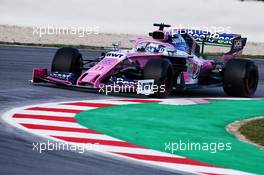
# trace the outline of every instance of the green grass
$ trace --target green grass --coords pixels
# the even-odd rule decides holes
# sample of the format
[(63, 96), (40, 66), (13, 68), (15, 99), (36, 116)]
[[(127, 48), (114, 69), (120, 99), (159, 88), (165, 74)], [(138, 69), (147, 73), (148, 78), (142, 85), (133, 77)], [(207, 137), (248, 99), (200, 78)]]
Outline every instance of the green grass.
[(244, 135), (245, 137), (253, 142), (258, 144), (264, 146), (264, 119), (254, 119), (256, 120), (252, 120), (248, 122), (247, 122), (240, 127), (239, 129), (240, 133)]
[(214, 101), (213, 99), (209, 104), (205, 104), (186, 106), (162, 105), (155, 103), (127, 105), (123, 105), (103, 108), (82, 112), (75, 117), (80, 124), (97, 131), (129, 142), (149, 148), (161, 151), (169, 151), (164, 148), (165, 143), (174, 142), (179, 143), (179, 141), (197, 143), (231, 143), (232, 150), (218, 151), (215, 154), (210, 151), (194, 151), (196, 150), (183, 151), (177, 150), (174, 154), (185, 156), (189, 158), (218, 166), (251, 172), (259, 174), (263, 174), (264, 170), (263, 161), (264, 163), (264, 151), (253, 145), (238, 140), (235, 136), (228, 133), (225, 128), (229, 124), (237, 120), (241, 120), (251, 118), (257, 116), (264, 116), (264, 100), (234, 101), (220, 100)]
[[(254, 55), (244, 54), (240, 56), (240, 58), (244, 58), (257, 59), (264, 59), (264, 55)], [(217, 53), (204, 53), (202, 56), (205, 58), (216, 57), (220, 57), (224, 55), (224, 53), (219, 52)]]

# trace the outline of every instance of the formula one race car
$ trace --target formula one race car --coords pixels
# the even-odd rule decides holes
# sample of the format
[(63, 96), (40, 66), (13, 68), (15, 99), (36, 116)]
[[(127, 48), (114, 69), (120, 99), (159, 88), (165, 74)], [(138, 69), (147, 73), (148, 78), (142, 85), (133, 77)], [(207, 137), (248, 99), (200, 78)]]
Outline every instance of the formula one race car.
[[(170, 28), (170, 25), (160, 24), (153, 24), (160, 28), (153, 32), (149, 33), (149, 37), (140, 37), (132, 39), (133, 48), (129, 50), (125, 50), (119, 49), (118, 44), (113, 44), (114, 47), (110, 50), (102, 53), (100, 57), (93, 59), (83, 59), (81, 54), (76, 48), (62, 48), (58, 49), (53, 59), (51, 70), (48, 74), (47, 69), (39, 68), (33, 70), (33, 77), (32, 81), (34, 84), (43, 83), (49, 83), (66, 86), (99, 89), (100, 92), (134, 92), (140, 94), (150, 95), (156, 97), (166, 97), (174, 90), (179, 89), (222, 86), (226, 94), (230, 96), (247, 97), (253, 96), (256, 90), (258, 83), (258, 66), (251, 60), (234, 58), (240, 56), (247, 40), (236, 34), (218, 33), (212, 33), (200, 30), (178, 29)], [(203, 55), (204, 45), (225, 46), (232, 48), (220, 58), (208, 59), (203, 59), (201, 55)]]

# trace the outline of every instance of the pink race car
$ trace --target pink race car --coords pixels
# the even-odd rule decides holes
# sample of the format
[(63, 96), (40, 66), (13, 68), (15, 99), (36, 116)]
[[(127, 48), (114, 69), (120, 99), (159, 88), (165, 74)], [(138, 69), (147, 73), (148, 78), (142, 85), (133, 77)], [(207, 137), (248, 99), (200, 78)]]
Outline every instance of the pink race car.
[[(66, 86), (99, 89), (100, 92), (129, 92), (160, 97), (167, 97), (173, 90), (180, 89), (218, 86), (222, 86), (226, 94), (230, 96), (247, 97), (253, 96), (256, 90), (258, 83), (258, 66), (251, 60), (234, 58), (240, 56), (247, 40), (236, 34), (216, 33), (210, 33), (205, 31), (197, 30), (178, 29), (170, 28), (170, 25), (160, 24), (153, 24), (160, 28), (153, 32), (149, 33), (149, 37), (140, 37), (132, 39), (133, 48), (128, 50), (119, 49), (118, 44), (113, 44), (113, 49), (103, 53), (100, 57), (93, 59), (84, 59), (79, 51), (74, 48), (62, 48), (58, 49), (53, 59), (51, 70), (49, 74), (47, 69), (38, 68), (33, 70), (33, 77), (32, 81), (34, 84), (43, 83), (49, 83)], [(228, 46), (232, 49), (219, 58), (209, 59), (202, 58), (204, 45), (208, 44), (220, 46)]]

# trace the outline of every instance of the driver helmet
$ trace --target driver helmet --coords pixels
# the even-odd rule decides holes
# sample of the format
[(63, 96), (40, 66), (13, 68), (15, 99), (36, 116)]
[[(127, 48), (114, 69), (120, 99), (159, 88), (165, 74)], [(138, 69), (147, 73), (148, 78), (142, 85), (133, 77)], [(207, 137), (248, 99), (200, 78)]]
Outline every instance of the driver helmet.
[(146, 50), (153, 53), (157, 53), (160, 52), (160, 51), (162, 47), (160, 44), (154, 43), (148, 43), (146, 47)]

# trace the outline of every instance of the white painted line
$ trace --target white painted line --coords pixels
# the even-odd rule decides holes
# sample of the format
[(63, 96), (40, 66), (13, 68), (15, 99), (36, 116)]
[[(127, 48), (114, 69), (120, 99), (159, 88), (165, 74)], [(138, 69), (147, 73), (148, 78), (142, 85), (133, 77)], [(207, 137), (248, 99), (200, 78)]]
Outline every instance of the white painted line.
[(35, 119), (27, 119), (21, 118), (17, 118), (15, 119), (18, 124), (33, 124), (49, 126), (58, 126), (63, 127), (80, 128), (87, 128), (83, 126), (82, 126), (77, 123), (70, 122), (54, 121), (49, 120)]
[(49, 105), (51, 104), (46, 105), (44, 104), (39, 106), (40, 107), (48, 107), (52, 108), (65, 109), (81, 110), (85, 111), (86, 110), (90, 110), (98, 108), (96, 107), (87, 107), (83, 106), (71, 105), (55, 104)]
[(184, 157), (176, 155), (174, 155), (167, 153), (153, 150), (149, 149), (141, 148), (135, 148), (121, 147), (105, 145), (97, 145), (98, 150), (102, 152), (110, 152), (125, 153), (136, 154), (145, 155), (160, 156), (175, 157), (180, 158), (184, 158)]
[(35, 133), (47, 135), (52, 136), (61, 136), (77, 138), (86, 138), (90, 139), (105, 140), (119, 141), (124, 142), (124, 141), (102, 134), (92, 134), (76, 132), (63, 131), (49, 130), (33, 129), (34, 130), (33, 132)]
[(174, 105), (191, 105), (198, 104), (193, 101), (194, 100), (185, 99), (165, 99), (164, 101), (159, 103), (159, 104)]
[(74, 113), (58, 112), (43, 111), (37, 110), (21, 110), (15, 114), (22, 114), (37, 115), (50, 116), (65, 117), (69, 117), (73, 118), (76, 114)]
[(138, 104), (141, 104), (138, 102), (129, 102), (125, 101), (111, 100), (107, 101), (109, 100), (100, 100), (95, 102), (98, 103), (103, 104), (101, 103), (105, 104), (103, 103), (107, 104), (120, 105)]
[(205, 173), (210, 173), (224, 175), (253, 175), (252, 173), (248, 173), (240, 171), (230, 169), (215, 167), (200, 166), (194, 165), (179, 164), (175, 163), (167, 163), (156, 161), (150, 161), (140, 160), (143, 162), (150, 163), (148, 164), (153, 164), (159, 166), (166, 167), (171, 169), (180, 170), (185, 172), (200, 173), (204, 172)]

